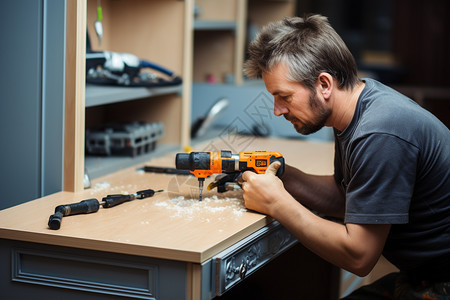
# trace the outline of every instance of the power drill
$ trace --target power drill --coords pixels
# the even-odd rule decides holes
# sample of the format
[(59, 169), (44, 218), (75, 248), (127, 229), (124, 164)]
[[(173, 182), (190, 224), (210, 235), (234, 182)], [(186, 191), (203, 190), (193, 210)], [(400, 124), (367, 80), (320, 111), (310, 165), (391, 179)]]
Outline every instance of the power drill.
[(212, 187), (218, 186), (218, 192), (224, 192), (224, 181), (236, 181), (240, 175), (245, 171), (250, 170), (262, 175), (273, 161), (280, 161), (281, 165), (276, 174), (278, 177), (283, 174), (285, 165), (284, 158), (279, 152), (273, 151), (243, 151), (233, 155), (231, 151), (223, 150), (219, 152), (204, 151), (187, 153), (178, 153), (176, 156), (176, 169), (185, 170), (189, 170), (192, 174), (198, 178), (199, 183), (200, 201), (202, 200), (202, 196), (203, 186), (205, 178), (213, 174), (218, 174), (225, 173), (229, 175), (218, 183), (212, 183)]

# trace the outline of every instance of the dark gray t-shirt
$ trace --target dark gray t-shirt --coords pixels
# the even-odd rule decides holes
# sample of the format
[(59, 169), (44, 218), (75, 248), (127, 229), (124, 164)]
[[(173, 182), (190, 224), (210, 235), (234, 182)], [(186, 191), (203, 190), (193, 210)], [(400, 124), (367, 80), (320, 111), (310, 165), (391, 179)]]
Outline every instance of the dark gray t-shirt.
[(449, 267), (450, 249), (450, 131), (442, 122), (411, 100), (392, 89), (372, 79), (364, 79), (366, 85), (359, 98), (354, 116), (351, 122), (343, 132), (335, 131), (335, 179), (346, 195), (346, 205), (345, 222), (363, 224), (393, 224), (383, 251), (384, 256), (401, 270), (414, 272), (425, 268), (432, 273), (443, 272), (442, 266)]

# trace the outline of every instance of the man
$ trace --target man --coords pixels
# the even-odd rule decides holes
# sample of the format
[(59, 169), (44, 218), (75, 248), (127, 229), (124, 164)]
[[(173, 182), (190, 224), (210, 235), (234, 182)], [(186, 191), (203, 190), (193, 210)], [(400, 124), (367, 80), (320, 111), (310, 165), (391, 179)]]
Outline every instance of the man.
[[(279, 165), (273, 164), (263, 176), (248, 171), (242, 175), (245, 204), (247, 208), (272, 216), (288, 229), (301, 243), (326, 260), (359, 276), (365, 276), (370, 272), (382, 254), (401, 270), (400, 274), (391, 274), (370, 286), (356, 291), (347, 299), (420, 299), (438, 295), (443, 299), (450, 299), (450, 158), (450, 131), (437, 118), (406, 97), (372, 79), (359, 80), (355, 61), (345, 44), (322, 15), (315, 15), (302, 18), (295, 17), (268, 24), (249, 46), (249, 58), (245, 64), (245, 72), (249, 78), (262, 78), (268, 91), (274, 96), (274, 115), (286, 117), (300, 134), (310, 134), (325, 126), (333, 127), (335, 136), (335, 176), (312, 176), (288, 165), (281, 180), (274, 175)], [(343, 223), (333, 222), (319, 216), (342, 217)]]

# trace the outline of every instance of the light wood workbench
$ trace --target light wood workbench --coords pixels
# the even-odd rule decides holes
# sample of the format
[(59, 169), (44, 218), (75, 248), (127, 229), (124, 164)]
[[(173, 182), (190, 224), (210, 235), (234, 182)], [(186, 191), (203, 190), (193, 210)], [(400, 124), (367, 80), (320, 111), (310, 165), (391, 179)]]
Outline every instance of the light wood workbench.
[[(206, 187), (213, 178), (208, 178), (205, 183), (204, 196), (206, 201), (198, 202), (198, 183), (196, 177), (149, 173), (138, 170), (139, 165), (94, 180), (91, 188), (78, 193), (61, 192), (14, 207), (0, 211), (0, 238), (6, 241), (20, 241), (28, 243), (70, 248), (76, 252), (86, 250), (185, 263), (186, 269), (186, 299), (201, 299), (201, 265), (215, 255), (273, 221), (267, 216), (246, 210), (243, 203), (241, 190), (219, 194), (214, 191), (207, 191)], [(220, 140), (200, 146), (194, 150), (208, 150), (212, 148), (236, 151), (249, 150), (269, 150), (278, 151), (284, 155), (287, 163), (310, 173), (321, 174), (332, 174), (334, 147), (332, 143), (317, 143), (298, 140), (270, 139), (253, 139), (246, 149), (230, 149), (228, 142)], [(127, 202), (115, 207), (107, 209), (101, 208), (97, 213), (63, 217), (60, 230), (50, 230), (47, 225), (49, 217), (58, 205), (78, 202), (85, 199), (94, 198), (99, 200), (109, 194), (133, 193), (148, 188), (167, 191), (149, 198)], [(151, 161), (144, 165), (174, 167), (174, 152)]]

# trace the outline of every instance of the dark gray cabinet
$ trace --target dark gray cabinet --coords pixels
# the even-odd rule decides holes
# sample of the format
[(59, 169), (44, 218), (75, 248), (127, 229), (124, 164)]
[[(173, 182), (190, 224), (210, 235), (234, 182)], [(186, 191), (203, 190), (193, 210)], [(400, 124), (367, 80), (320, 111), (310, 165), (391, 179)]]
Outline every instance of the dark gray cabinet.
[(0, 185), (2, 192), (0, 199), (0, 209), (12, 206), (62, 190), (63, 178), (64, 107), (65, 40), (65, 0), (7, 0), (0, 3), (1, 70), (0, 75), (0, 134), (1, 138), (0, 157)]

